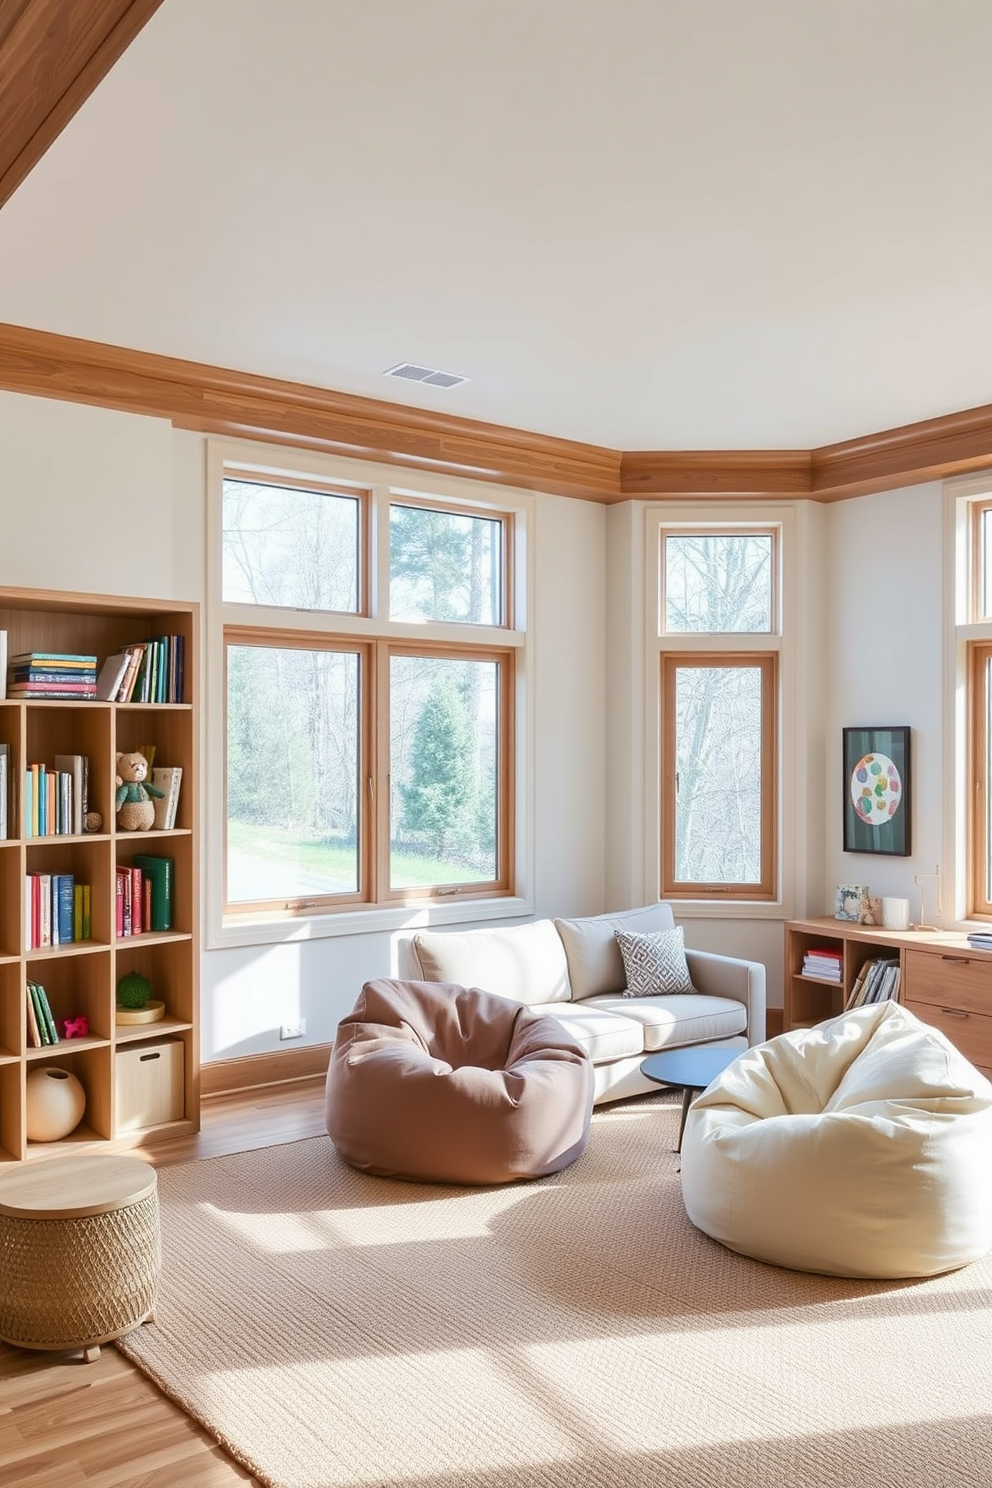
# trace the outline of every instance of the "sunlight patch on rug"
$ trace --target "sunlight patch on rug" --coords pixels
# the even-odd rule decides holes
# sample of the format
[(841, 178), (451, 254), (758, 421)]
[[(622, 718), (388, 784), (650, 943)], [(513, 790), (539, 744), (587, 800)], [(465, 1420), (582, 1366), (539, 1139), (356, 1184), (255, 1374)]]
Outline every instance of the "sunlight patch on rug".
[(992, 1342), (992, 1260), (925, 1282), (848, 1281), (785, 1271), (728, 1252), (694, 1229), (684, 1214), (674, 1145), (678, 1106), (650, 1096), (633, 1106), (595, 1113), (589, 1149), (571, 1168), (543, 1180), (488, 1190), (409, 1184), (367, 1177), (346, 1167), (323, 1138), (159, 1170), (164, 1270), (155, 1323), (128, 1335), (119, 1346), (261, 1480), (281, 1488), (736, 1488), (971, 1488), (985, 1479), (992, 1428), (988, 1384)]

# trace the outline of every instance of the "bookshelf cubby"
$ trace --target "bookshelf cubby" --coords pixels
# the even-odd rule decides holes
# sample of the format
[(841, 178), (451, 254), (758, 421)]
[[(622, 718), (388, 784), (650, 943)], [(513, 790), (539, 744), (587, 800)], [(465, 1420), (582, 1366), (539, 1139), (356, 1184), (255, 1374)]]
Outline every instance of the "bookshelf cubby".
[[(0, 841), (0, 1166), (63, 1150), (135, 1145), (154, 1136), (198, 1130), (198, 857), (195, 844), (196, 794), (198, 607), (192, 603), (0, 587), (0, 630), (6, 630), (8, 655), (32, 651), (96, 655), (99, 661), (129, 645), (160, 635), (182, 636), (184, 653), (182, 701), (167, 703), (0, 697), (0, 742), (8, 751), (7, 837)], [(165, 1038), (182, 1044), (182, 1117), (139, 1130), (117, 1107), (115, 1063), (119, 1054)], [(88, 762), (87, 805), (103, 819), (98, 831), (41, 836), (25, 834), (24, 775), (33, 763), (54, 768), (55, 755), (83, 755)], [(118, 832), (115, 817), (115, 757), (147, 744), (155, 745), (155, 765), (180, 766), (183, 772), (175, 829)], [(140, 853), (168, 857), (175, 864), (171, 929), (118, 938), (115, 919), (116, 869), (131, 865)], [(56, 945), (32, 946), (25, 885), (30, 874), (67, 874), (90, 888), (89, 936)], [(28, 1139), (25, 1081), (40, 1063), (70, 1069), (84, 1085), (88, 1104), (81, 1124), (57, 1145)], [(117, 979), (135, 969), (152, 979), (153, 997), (165, 1003), (165, 1017), (153, 1024), (117, 1025), (115, 1015)], [(88, 1034), (37, 1047), (32, 1045), (26, 1009), (26, 982), (43, 984), (61, 1035), (61, 1020), (86, 1015)]]
[[(811, 1026), (842, 1012), (864, 962), (881, 957), (897, 958), (900, 969), (898, 999), (923, 1021), (940, 1029), (981, 1072), (992, 1079), (992, 952), (971, 947), (965, 934), (941, 931), (909, 930), (895, 932), (824, 917), (786, 922), (785, 926), (783, 1031)], [(806, 952), (819, 945), (841, 953), (842, 976), (840, 984), (802, 972)]]

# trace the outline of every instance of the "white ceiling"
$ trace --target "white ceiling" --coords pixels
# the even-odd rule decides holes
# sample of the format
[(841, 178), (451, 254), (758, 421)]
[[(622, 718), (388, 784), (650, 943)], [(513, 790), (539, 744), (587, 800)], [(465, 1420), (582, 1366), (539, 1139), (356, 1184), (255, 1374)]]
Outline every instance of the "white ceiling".
[[(622, 449), (811, 447), (992, 401), (992, 85), (992, 5), (984, 0), (380, 0), (168, 0), (0, 213), (0, 320), (304, 382)], [(382, 378), (382, 371), (405, 358), (472, 379), (450, 392)]]

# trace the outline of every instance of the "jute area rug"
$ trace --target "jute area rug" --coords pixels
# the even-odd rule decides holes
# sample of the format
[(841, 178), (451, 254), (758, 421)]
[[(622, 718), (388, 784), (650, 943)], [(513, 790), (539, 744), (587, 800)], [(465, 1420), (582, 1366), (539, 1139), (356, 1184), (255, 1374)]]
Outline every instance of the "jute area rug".
[(278, 1488), (408, 1485), (436, 1488), (953, 1488), (982, 1488), (992, 1482), (992, 1258), (929, 1282), (849, 1282), (785, 1271), (732, 1254), (696, 1231), (683, 1214), (674, 1144), (678, 1108), (668, 1096), (597, 1111), (588, 1152), (566, 1172), (537, 1182), (495, 1189), (427, 1187), (365, 1177), (345, 1167), (327, 1140), (318, 1139), (159, 1170), (165, 1261), (156, 1321), (121, 1340), (120, 1348), (257, 1476)]

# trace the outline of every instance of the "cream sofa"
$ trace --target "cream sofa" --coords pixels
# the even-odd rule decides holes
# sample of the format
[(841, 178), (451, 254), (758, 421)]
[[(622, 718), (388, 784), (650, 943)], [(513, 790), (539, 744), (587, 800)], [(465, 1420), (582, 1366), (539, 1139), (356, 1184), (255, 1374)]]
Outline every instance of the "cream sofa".
[(741, 1049), (765, 1041), (765, 967), (758, 963), (687, 949), (686, 958), (695, 993), (624, 998), (626, 977), (615, 933), (622, 929), (639, 934), (672, 929), (675, 923), (670, 905), (657, 903), (627, 912), (572, 919), (545, 919), (507, 928), (463, 931), (417, 932), (399, 939), (398, 974), (401, 978), (479, 987), (557, 1017), (588, 1052), (594, 1065), (596, 1103), (616, 1100), (659, 1088), (641, 1073), (641, 1062), (647, 1053), (699, 1044)]

